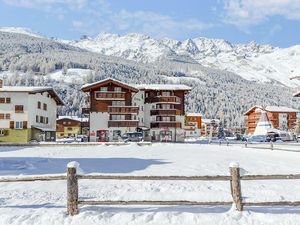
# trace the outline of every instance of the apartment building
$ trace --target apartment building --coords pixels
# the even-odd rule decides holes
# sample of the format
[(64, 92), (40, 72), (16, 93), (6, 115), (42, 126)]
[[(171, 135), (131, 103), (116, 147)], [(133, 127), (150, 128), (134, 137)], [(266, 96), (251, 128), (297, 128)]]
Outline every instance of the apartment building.
[(15, 86), (3, 86), (3, 82), (1, 79), (0, 86), (0, 142), (26, 143), (33, 140), (40, 141), (55, 141), (56, 120), (57, 112), (57, 107), (63, 105), (62, 101), (55, 92), (52, 87), (37, 87)]
[(257, 105), (252, 107), (244, 114), (245, 118), (246, 133), (251, 134), (253, 134), (257, 125), (258, 122), (261, 116), (262, 112), (266, 112), (268, 118), (272, 124), (273, 127), (277, 129), (283, 130), (287, 130), (291, 131), (295, 128), (299, 111), (299, 110), (287, 107), (281, 106), (267, 106), (265, 107)]
[(161, 84), (145, 85), (138, 85), (134, 84), (130, 85), (110, 78), (104, 80), (82, 86), (82, 90), (88, 94), (89, 104), (89, 108), (84, 110), (90, 116), (90, 141), (98, 141), (102, 142), (109, 141), (118, 140), (122, 134), (129, 132), (134, 132), (138, 130), (147, 130), (150, 135), (152, 141), (184, 141), (184, 132), (183, 128), (184, 120), (184, 96), (192, 89), (184, 85), (165, 85)]
[(88, 131), (89, 125), (88, 118), (82, 117), (84, 118), (81, 118), (77, 116), (59, 116), (56, 122), (56, 137), (59, 138), (77, 137), (79, 135), (88, 135)]
[(185, 128), (184, 126), (185, 133), (185, 137), (189, 138), (190, 137), (199, 137), (201, 136), (202, 120), (202, 114), (198, 113), (187, 113), (185, 117)]

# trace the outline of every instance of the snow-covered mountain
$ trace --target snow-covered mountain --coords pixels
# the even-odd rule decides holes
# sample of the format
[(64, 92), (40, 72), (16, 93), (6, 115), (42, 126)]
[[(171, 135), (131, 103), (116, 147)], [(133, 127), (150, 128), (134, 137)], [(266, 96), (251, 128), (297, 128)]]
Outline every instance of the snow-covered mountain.
[(28, 28), (18, 27), (0, 27), (0, 32), (14, 33), (27, 35), (29, 36), (41, 38), (46, 38), (46, 37), (42, 35), (37, 32), (35, 32)]
[(295, 71), (300, 71), (300, 45), (294, 46), (287, 48), (280, 48), (269, 45), (260, 45), (253, 41), (247, 44), (234, 44), (222, 39), (211, 39), (202, 37), (180, 41), (166, 38), (162, 39), (155, 39), (142, 34), (132, 33), (121, 36), (116, 34), (102, 33), (95, 38), (87, 38), (76, 41), (68, 41), (71, 45), (106, 55), (121, 57), (127, 59), (145, 63), (159, 63), (162, 59), (171, 61), (175, 59), (185, 62), (188, 59), (195, 61), (206, 67), (229, 71), (237, 74), (248, 80), (268, 82), (278, 82), (287, 86), (300, 86), (300, 81), (290, 81), (289, 76), (295, 76)]

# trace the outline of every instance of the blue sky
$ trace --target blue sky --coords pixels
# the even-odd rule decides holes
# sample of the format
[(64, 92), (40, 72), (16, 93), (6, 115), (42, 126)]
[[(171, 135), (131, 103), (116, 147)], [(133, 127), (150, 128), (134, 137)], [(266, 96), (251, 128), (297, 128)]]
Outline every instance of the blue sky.
[(222, 38), (234, 43), (244, 43), (254, 40), (260, 43), (267, 43), (277, 46), (286, 47), (300, 43), (300, 0), (184, 0), (69, 0), (0, 0), (0, 26), (12, 26), (25, 27), (49, 36), (67, 39), (78, 39), (83, 35), (95, 36), (101, 32), (108, 32), (122, 34), (133, 32), (143, 33), (156, 38), (167, 37), (180, 40), (202, 36), (212, 38)]

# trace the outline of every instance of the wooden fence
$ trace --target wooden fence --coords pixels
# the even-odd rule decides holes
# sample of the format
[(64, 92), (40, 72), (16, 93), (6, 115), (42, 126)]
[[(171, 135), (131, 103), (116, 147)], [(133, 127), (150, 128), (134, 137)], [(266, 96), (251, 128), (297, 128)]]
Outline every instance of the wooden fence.
[[(67, 211), (69, 215), (75, 215), (79, 213), (78, 205), (177, 205), (208, 206), (229, 205), (234, 204), (237, 211), (243, 211), (243, 206), (300, 206), (300, 201), (285, 201), (263, 202), (243, 202), (241, 181), (246, 180), (281, 180), (300, 179), (300, 174), (278, 175), (240, 175), (240, 169), (239, 164), (235, 163), (230, 165), (229, 169), (230, 173), (230, 176), (223, 175), (221, 176), (127, 176), (105, 175), (83, 175), (77, 174), (76, 165), (68, 165), (67, 170), (67, 176), (63, 175), (55, 176), (42, 176), (20, 177), (8, 177), (0, 178), (0, 182), (21, 182), (44, 181), (63, 180), (67, 180)], [(135, 201), (137, 200), (129, 201), (114, 201), (108, 200), (104, 201), (94, 200), (79, 200), (79, 191), (78, 180), (82, 179), (96, 180), (155, 180), (164, 181), (168, 180), (179, 181), (230, 181), (230, 186), (232, 201), (227, 202), (223, 201), (218, 201), (204, 202), (180, 200), (174, 201), (153, 201), (147, 200)]]

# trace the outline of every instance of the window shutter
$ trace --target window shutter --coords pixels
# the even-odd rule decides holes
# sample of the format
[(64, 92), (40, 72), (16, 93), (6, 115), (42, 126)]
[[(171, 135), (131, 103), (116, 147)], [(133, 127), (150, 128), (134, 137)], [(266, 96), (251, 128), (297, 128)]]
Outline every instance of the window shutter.
[(23, 129), (27, 129), (27, 121), (23, 121)]
[(10, 129), (14, 129), (14, 121), (10, 121)]

